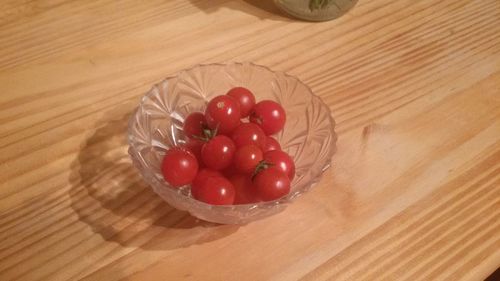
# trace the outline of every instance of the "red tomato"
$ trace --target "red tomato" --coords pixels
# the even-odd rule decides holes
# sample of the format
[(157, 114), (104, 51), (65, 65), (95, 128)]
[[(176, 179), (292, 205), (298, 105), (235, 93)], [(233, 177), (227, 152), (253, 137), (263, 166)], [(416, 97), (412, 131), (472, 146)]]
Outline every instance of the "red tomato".
[(255, 105), (250, 115), (250, 121), (259, 125), (267, 135), (270, 135), (276, 133), (284, 128), (284, 126), (286, 119), (286, 114), (282, 106), (275, 102), (270, 100), (263, 100)]
[[(192, 182), (192, 192), (193, 194), (193, 187), (195, 186), (199, 187), (200, 186), (205, 182), (207, 178), (212, 177), (222, 177), (222, 174), (218, 171), (206, 168), (202, 168), (204, 169), (199, 170), (196, 176)], [(196, 187), (194, 190), (197, 190)]]
[(203, 145), (201, 152), (201, 157), (205, 165), (209, 168), (217, 170), (221, 170), (226, 168), (232, 163), (234, 154), (236, 149), (234, 142), (228, 137), (223, 135), (218, 135), (213, 138), (209, 141)]
[(193, 112), (187, 116), (184, 122), (183, 127), (184, 134), (188, 137), (191, 138), (195, 136), (202, 137), (204, 137), (203, 130), (207, 127), (207, 123), (204, 114), (200, 112)]
[(272, 167), (267, 169), (262, 170), (256, 174), (253, 180), (253, 183), (257, 191), (259, 198), (265, 201), (268, 201), (278, 199), (284, 196), (290, 192), (290, 181), (287, 175), (280, 170)]
[(272, 137), (271, 136), (267, 136), (266, 143), (264, 150), (264, 152), (266, 152), (274, 150), (281, 150), (281, 147), (278, 141)]
[(213, 98), (208, 104), (205, 113), (205, 117), (209, 128), (213, 129), (217, 129), (219, 133), (224, 134), (228, 134), (232, 132), (240, 123), (240, 110), (238, 101), (232, 97), (227, 95), (222, 95)]
[(221, 171), (223, 175), (227, 178), (229, 178), (234, 175), (238, 173), (238, 171), (234, 165), (233, 165), (228, 166), (228, 167)]
[(254, 96), (252, 92), (249, 90), (243, 87), (236, 87), (232, 89), (226, 94), (234, 98), (239, 102), (240, 108), (240, 114), (241, 118), (245, 118), (245, 117), (249, 116), (250, 113), (256, 101)]
[(191, 138), (192, 139), (188, 139), (187, 142), (182, 146), (184, 147), (192, 153), (196, 158), (198, 162), (198, 163), (200, 167), (202, 163), (203, 164), (201, 157), (201, 149), (205, 142), (197, 139)]
[(264, 149), (266, 144), (266, 136), (264, 132), (258, 125), (251, 123), (243, 123), (237, 127), (233, 132), (231, 136), (237, 147), (254, 144), (258, 146), (259, 148)]
[(255, 145), (248, 145), (239, 147), (236, 151), (234, 155), (233, 162), (236, 169), (240, 172), (246, 174), (252, 174), (259, 162), (263, 160), (263, 154), (260, 148)]
[(295, 174), (295, 167), (293, 159), (285, 152), (280, 150), (272, 150), (274, 151), (269, 151), (264, 154), (264, 161), (269, 164), (285, 173), (291, 181), (294, 178)]
[(191, 183), (195, 177), (197, 173), (198, 169), (198, 163), (194, 155), (186, 150), (178, 147), (175, 147), (167, 151), (162, 162), (162, 171), (164, 178), (168, 183), (174, 187), (179, 187)]
[(216, 205), (229, 205), (234, 203), (235, 195), (235, 190), (233, 184), (228, 180), (224, 177), (220, 176), (208, 176), (201, 184), (193, 185), (191, 190), (194, 198), (198, 200), (209, 204)]
[(259, 201), (254, 187), (250, 175), (236, 174), (229, 178), (235, 189), (235, 197), (234, 204), (245, 204), (254, 203)]

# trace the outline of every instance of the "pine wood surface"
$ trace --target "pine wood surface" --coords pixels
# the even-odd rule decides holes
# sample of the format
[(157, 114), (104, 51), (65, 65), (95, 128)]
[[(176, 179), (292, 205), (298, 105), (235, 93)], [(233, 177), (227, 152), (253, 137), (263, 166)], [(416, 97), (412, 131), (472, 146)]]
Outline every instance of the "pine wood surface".
[[(361, 0), (353, 10), (338, 20), (316, 23), (298, 21), (281, 14), (270, 1), (178, 0), (125, 1), (5, 0), (0, 2), (0, 280), (393, 280), (482, 280), (500, 266), (500, 2), (496, 0)], [(125, 136), (127, 118), (145, 91), (155, 82), (197, 63), (249, 61), (296, 75), (329, 105), (337, 123), (338, 151), (319, 184), (279, 215), (243, 226), (218, 225), (202, 222), (163, 203), (142, 180), (129, 161)]]

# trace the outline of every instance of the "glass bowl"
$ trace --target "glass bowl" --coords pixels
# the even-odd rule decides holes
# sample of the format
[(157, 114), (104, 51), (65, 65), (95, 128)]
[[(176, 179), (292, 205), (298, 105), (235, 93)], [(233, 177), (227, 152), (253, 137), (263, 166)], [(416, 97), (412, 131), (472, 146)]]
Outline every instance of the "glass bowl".
[[(335, 151), (336, 135), (334, 131), (335, 124), (328, 106), (317, 96), (312, 93), (311, 89), (295, 77), (279, 72), (275, 72), (266, 67), (248, 63), (232, 63), (228, 64), (218, 64), (200, 65), (181, 71), (174, 76), (167, 78), (154, 86), (145, 95), (129, 121), (128, 133), (129, 153), (134, 164), (139, 170), (144, 179), (153, 189), (160, 196), (169, 204), (178, 209), (187, 211), (193, 216), (208, 221), (225, 224), (242, 224), (275, 214), (285, 209), (294, 199), (308, 190), (319, 181), (322, 174), (330, 165), (331, 159)], [(288, 195), (277, 200), (251, 204), (218, 206), (207, 204), (196, 200), (190, 196), (190, 187), (173, 188), (163, 179), (160, 167), (165, 151), (171, 147), (185, 143), (185, 137), (182, 130), (183, 120), (190, 112), (203, 111), (208, 101), (215, 96), (224, 94), (230, 89), (237, 86), (245, 87), (253, 92), (257, 100), (270, 99), (280, 103), (286, 111), (287, 119), (284, 129), (275, 136), (284, 150), (294, 159), (296, 167), (296, 175), (291, 184), (291, 191)]]

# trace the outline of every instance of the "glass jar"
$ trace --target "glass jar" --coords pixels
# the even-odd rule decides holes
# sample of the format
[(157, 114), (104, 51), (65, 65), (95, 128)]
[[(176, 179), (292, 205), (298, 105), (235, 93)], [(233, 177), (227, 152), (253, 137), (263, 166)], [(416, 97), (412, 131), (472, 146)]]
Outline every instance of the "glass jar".
[(337, 18), (344, 14), (354, 6), (357, 2), (357, 0), (275, 0), (276, 5), (282, 9), (282, 10), (291, 15), (298, 18), (310, 21), (325, 21)]

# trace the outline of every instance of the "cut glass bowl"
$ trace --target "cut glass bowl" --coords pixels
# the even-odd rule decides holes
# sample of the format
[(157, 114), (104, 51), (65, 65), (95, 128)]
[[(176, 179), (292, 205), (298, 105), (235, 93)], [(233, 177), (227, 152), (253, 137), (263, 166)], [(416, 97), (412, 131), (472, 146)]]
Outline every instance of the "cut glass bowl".
[[(169, 204), (178, 209), (187, 211), (193, 216), (208, 221), (226, 224), (242, 224), (269, 216), (280, 212), (297, 197), (308, 190), (319, 181), (322, 174), (330, 165), (331, 159), (336, 149), (335, 144), (337, 138), (334, 129), (335, 124), (328, 106), (317, 96), (312, 93), (311, 89), (295, 77), (279, 72), (275, 72), (266, 67), (248, 63), (220, 64), (199, 65), (183, 71), (156, 84), (144, 96), (129, 121), (128, 133), (129, 151), (133, 164), (137, 167), (144, 179), (153, 189), (160, 196)], [(252, 204), (219, 206), (211, 205), (196, 200), (190, 196), (190, 187), (173, 188), (164, 180), (161, 171), (161, 162), (166, 150), (173, 146), (185, 144), (185, 137), (182, 130), (183, 120), (189, 113), (197, 111), (203, 112), (208, 101), (215, 96), (224, 94), (232, 88), (239, 86), (246, 87), (254, 93), (257, 101), (269, 99), (280, 103), (286, 111), (287, 119), (284, 129), (275, 135), (282, 147), (294, 160), (296, 167), (296, 174), (291, 185), (291, 192), (286, 196), (277, 200)]]

